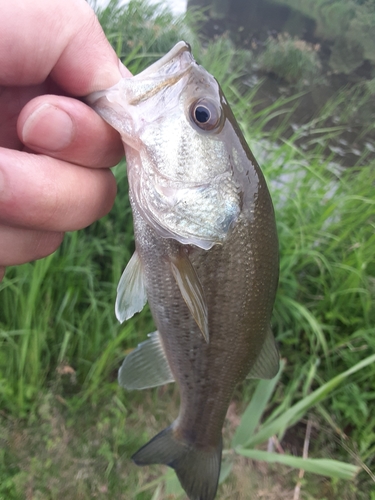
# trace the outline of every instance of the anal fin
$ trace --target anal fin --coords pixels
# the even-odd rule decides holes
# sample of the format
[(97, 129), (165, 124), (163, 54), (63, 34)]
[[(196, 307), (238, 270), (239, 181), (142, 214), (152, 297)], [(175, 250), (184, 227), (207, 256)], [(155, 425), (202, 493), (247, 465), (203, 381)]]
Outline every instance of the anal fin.
[(203, 289), (202, 285), (197, 274), (186, 253), (187, 252), (181, 252), (178, 256), (171, 257), (171, 265), (173, 274), (186, 304), (195, 320), (206, 342), (209, 343), (208, 311)]
[(136, 313), (142, 310), (147, 301), (147, 297), (143, 277), (143, 272), (140, 259), (136, 250), (127, 265), (120, 279), (117, 289), (117, 294), (115, 307), (115, 311), (117, 319), (121, 323), (130, 318)]
[(158, 331), (149, 334), (149, 339), (139, 344), (137, 348), (132, 351), (125, 359), (119, 371), (118, 379), (121, 386), (129, 390), (136, 390), (154, 387), (166, 384), (174, 381), (174, 377), (170, 369), (169, 364), (164, 351)]
[(259, 354), (254, 365), (247, 376), (247, 378), (267, 379), (271, 379), (275, 377), (279, 370), (279, 365), (280, 357), (273, 334), (270, 327), (260, 353)]

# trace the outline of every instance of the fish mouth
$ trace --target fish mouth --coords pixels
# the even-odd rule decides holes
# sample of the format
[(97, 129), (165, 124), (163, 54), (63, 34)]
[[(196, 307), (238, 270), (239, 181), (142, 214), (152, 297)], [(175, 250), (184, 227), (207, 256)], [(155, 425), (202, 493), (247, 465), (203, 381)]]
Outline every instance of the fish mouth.
[(171, 87), (184, 77), (192, 68), (196, 63), (192, 55), (190, 45), (186, 42), (180, 41), (165, 55), (160, 59), (144, 70), (132, 78), (134, 83), (138, 81), (142, 82), (142, 91), (136, 94), (129, 100), (129, 104), (136, 105), (140, 102), (148, 99), (162, 90), (167, 87)]
[(104, 103), (98, 102), (102, 99), (106, 102), (105, 107), (114, 108), (113, 104), (108, 106), (108, 103), (121, 103), (135, 106), (141, 102), (145, 101), (168, 87), (171, 87), (191, 71), (193, 67), (197, 64), (192, 55), (190, 45), (184, 41), (180, 41), (165, 55), (143, 71), (131, 78), (122, 78), (119, 83), (108, 89), (94, 92), (88, 96), (85, 97), (85, 101), (101, 115), (100, 108), (104, 108)]
[(173, 72), (173, 66), (178, 64), (181, 65), (183, 61), (182, 62), (182, 57), (185, 52), (187, 52), (189, 56), (190, 62), (194, 60), (191, 53), (191, 47), (188, 43), (184, 41), (180, 41), (166, 54), (160, 59), (144, 70), (135, 77), (142, 76), (142, 77), (147, 76), (160, 72), (164, 65), (169, 74)]

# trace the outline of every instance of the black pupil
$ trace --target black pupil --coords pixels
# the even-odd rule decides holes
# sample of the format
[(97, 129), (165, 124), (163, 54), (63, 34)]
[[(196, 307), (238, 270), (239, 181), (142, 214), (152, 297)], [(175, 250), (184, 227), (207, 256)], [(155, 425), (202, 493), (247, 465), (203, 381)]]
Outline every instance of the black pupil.
[(210, 113), (208, 109), (206, 107), (202, 106), (197, 106), (195, 110), (195, 115), (196, 119), (199, 123), (203, 123), (203, 124), (208, 122), (210, 118)]

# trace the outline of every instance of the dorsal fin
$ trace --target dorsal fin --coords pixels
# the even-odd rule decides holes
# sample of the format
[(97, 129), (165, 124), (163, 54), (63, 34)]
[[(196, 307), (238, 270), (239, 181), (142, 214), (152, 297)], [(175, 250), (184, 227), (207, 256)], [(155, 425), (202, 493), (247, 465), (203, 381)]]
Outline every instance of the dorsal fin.
[(258, 356), (255, 363), (249, 373), (247, 377), (248, 378), (267, 379), (271, 379), (275, 377), (279, 370), (279, 363), (280, 357), (273, 334), (270, 327), (269, 329), (266, 338), (262, 347), (261, 351)]

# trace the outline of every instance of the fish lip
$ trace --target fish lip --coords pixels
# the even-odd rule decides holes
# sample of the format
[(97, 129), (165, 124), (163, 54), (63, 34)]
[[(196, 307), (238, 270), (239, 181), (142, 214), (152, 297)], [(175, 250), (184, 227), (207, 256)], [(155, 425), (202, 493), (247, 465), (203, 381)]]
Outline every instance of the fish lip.
[(143, 84), (139, 87), (141, 91), (128, 98), (128, 104), (135, 106), (141, 102), (146, 100), (165, 89), (174, 85), (191, 72), (193, 66), (197, 64), (192, 54), (190, 45), (186, 42), (180, 41), (163, 57), (141, 72), (133, 77), (133, 81), (138, 82), (148, 82), (148, 85), (142, 89)]
[(139, 77), (143, 78), (144, 76), (148, 76), (159, 72), (162, 67), (170, 63), (174, 59), (179, 59), (184, 52), (188, 52), (192, 61), (193, 59), (191, 52), (191, 45), (184, 41), (180, 41), (166, 54), (160, 59), (144, 70), (135, 77)]
[(189, 73), (193, 65), (196, 64), (191, 52), (191, 47), (186, 41), (180, 41), (166, 54), (161, 58), (141, 72), (130, 78), (123, 78), (116, 84), (108, 89), (97, 91), (90, 94), (84, 98), (85, 102), (94, 108), (98, 100), (102, 97), (109, 101), (108, 91), (112, 91), (116, 95), (123, 92), (122, 82), (130, 81), (135, 82), (145, 80), (152, 83), (148, 88), (138, 94), (131, 95), (130, 93), (127, 100), (127, 104), (134, 105), (151, 97), (163, 88), (170, 86), (176, 83), (188, 73)]

